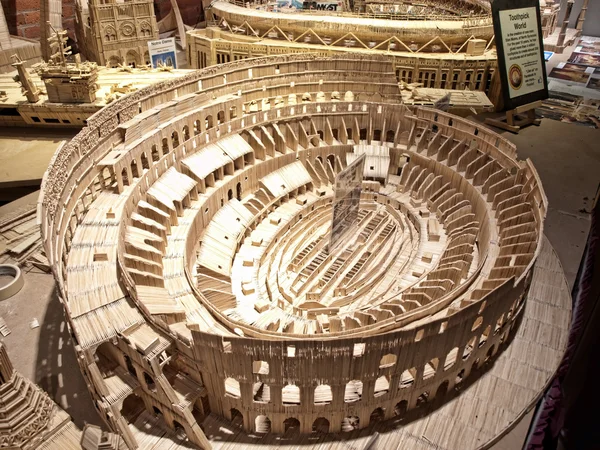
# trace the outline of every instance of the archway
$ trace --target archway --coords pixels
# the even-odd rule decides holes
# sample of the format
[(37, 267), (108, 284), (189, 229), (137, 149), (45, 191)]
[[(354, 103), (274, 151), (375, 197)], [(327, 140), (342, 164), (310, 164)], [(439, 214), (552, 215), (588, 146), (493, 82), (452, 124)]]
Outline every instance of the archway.
[(341, 428), (343, 432), (349, 432), (358, 429), (360, 425), (360, 422), (359, 417), (355, 416), (348, 416), (343, 419)]
[(179, 439), (185, 439), (187, 435), (186, 431), (184, 427), (181, 423), (176, 420), (173, 420), (173, 427), (176, 433), (176, 434)]
[(402, 400), (395, 405), (394, 412), (395, 416), (399, 416), (401, 417), (405, 415), (407, 411), (408, 407), (408, 403), (407, 400)]
[(160, 157), (160, 155), (157, 149), (157, 145), (155, 143), (151, 148), (151, 155), (153, 162), (155, 162), (159, 161)]
[(315, 388), (314, 395), (314, 405), (324, 405), (332, 403), (332, 391), (329, 385), (323, 384), (325, 385), (320, 385)]
[(333, 154), (329, 154), (328, 156), (327, 154), (327, 159), (333, 171), (335, 172), (336, 168), (335, 160), (335, 156)]
[(179, 138), (177, 131), (173, 131), (171, 135), (173, 149), (174, 149), (179, 146), (180, 143)]
[(423, 392), (417, 399), (416, 403), (416, 407), (418, 407), (425, 406), (428, 401), (429, 397), (429, 393), (427, 392)]
[(344, 400), (347, 403), (352, 403), (358, 401), (362, 398), (363, 388), (363, 383), (358, 380), (351, 380), (346, 384)]
[(168, 140), (166, 137), (162, 139), (162, 150), (163, 156), (169, 153), (169, 149)]
[(321, 433), (329, 433), (330, 421), (323, 417), (319, 417), (314, 422), (313, 421), (312, 432)]
[(300, 431), (300, 423), (298, 419), (291, 417), (292, 418), (287, 418), (284, 422), (284, 433), (299, 433)]
[(213, 116), (211, 115), (207, 115), (205, 119), (205, 129), (207, 129), (207, 130), (213, 127), (214, 125), (213, 120)]
[(255, 432), (258, 433), (263, 433), (265, 434), (270, 432), (271, 430), (271, 423), (270, 419), (266, 416), (262, 415), (260, 415), (256, 417), (255, 422)]
[(139, 59), (138, 55), (135, 51), (131, 50), (127, 52), (126, 57), (126, 64), (130, 67), (135, 68), (139, 63)]
[(232, 200), (233, 198), (233, 193), (232, 189), (229, 189), (227, 194), (228, 198), (228, 200)]
[(121, 172), (121, 174), (122, 182), (124, 186), (128, 186), (129, 184), (129, 182), (127, 170), (126, 168), (123, 168)]
[(135, 178), (139, 178), (140, 176), (139, 170), (138, 169), (137, 162), (134, 160), (132, 160), (131, 163), (130, 168), (131, 166), (132, 177)]
[(217, 114), (217, 120), (218, 124), (221, 124), (225, 122), (225, 112), (223, 111), (219, 111)]
[(242, 199), (242, 188), (241, 183), (238, 182), (236, 186), (236, 197), (238, 201), (241, 201)]
[(378, 407), (371, 413), (370, 418), (369, 425), (373, 425), (382, 421), (385, 419), (385, 415), (384, 410), (380, 407)]
[(439, 386), (436, 391), (435, 397), (434, 401), (438, 404), (442, 404), (447, 393), (449, 385), (449, 381), (448, 380), (444, 380)]
[(142, 168), (143, 169), (149, 169), (149, 163), (148, 158), (146, 152), (142, 152), (141, 156)]
[(133, 393), (124, 399), (121, 409), (121, 413), (124, 418), (130, 423), (135, 421), (141, 413), (145, 410), (145, 406), (143, 400), (139, 397)]
[(232, 424), (237, 427), (243, 427), (243, 416), (242, 414), (239, 410), (235, 408), (231, 408), (230, 410), (231, 420)]

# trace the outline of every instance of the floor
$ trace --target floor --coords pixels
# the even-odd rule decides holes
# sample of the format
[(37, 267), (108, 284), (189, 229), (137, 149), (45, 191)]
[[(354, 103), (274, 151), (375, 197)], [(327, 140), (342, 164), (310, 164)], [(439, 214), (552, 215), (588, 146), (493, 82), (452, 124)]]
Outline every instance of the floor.
[[(532, 158), (542, 180), (550, 205), (545, 225), (545, 231), (563, 266), (570, 287), (574, 281), (590, 224), (590, 220), (587, 211), (591, 207), (600, 177), (600, 130), (544, 119), (539, 127), (532, 126), (523, 130), (517, 135), (502, 133), (518, 146), (519, 158)], [(53, 279), (48, 275), (31, 271), (25, 274), (25, 286), (21, 292), (9, 300), (0, 303), (0, 313), (13, 333), (4, 338), (15, 368), (44, 388), (71, 415), (78, 426), (83, 427), (84, 423), (100, 424), (100, 420), (94, 412), (86, 386), (80, 373), (59, 300), (54, 291)], [(521, 449), (531, 418), (531, 414), (518, 423), (514, 430), (492, 448), (497, 449)], [(39, 327), (31, 328), (30, 323), (35, 318), (40, 323)], [(4, 148), (1, 141), (5, 134), (0, 129), (0, 148)]]

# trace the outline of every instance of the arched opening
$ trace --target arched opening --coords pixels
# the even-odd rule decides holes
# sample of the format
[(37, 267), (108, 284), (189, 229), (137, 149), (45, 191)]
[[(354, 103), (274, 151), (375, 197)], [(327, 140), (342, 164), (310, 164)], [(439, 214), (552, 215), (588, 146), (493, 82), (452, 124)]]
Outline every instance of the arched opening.
[(111, 68), (117, 68), (122, 63), (123, 59), (117, 56), (111, 56), (108, 61), (108, 67)]
[(424, 366), (423, 379), (424, 380), (430, 379), (430, 378), (434, 377), (437, 371), (439, 365), (439, 361), (438, 358), (433, 358), (431, 361)]
[(479, 368), (480, 359), (478, 357), (473, 363), (471, 369), (471, 373), (472, 373), (478, 370)]
[(386, 133), (386, 142), (394, 142), (395, 132), (392, 130), (388, 130)]
[(429, 393), (426, 391), (425, 391), (417, 398), (416, 403), (416, 407), (421, 407), (425, 405), (428, 401), (429, 397)]
[(108, 167), (104, 167), (100, 174), (100, 180), (99, 180), (102, 187), (110, 187), (113, 182), (111, 172)]
[(184, 142), (190, 139), (190, 136), (189, 129), (188, 125), (185, 125), (182, 130)]
[(162, 417), (163, 415), (160, 409), (155, 406), (153, 406), (153, 411), (156, 416)]
[(343, 432), (349, 432), (358, 429), (360, 425), (360, 422), (359, 417), (355, 416), (348, 416), (343, 419), (341, 428)]
[(231, 106), (230, 109), (230, 120), (236, 118), (237, 116), (237, 107), (235, 106)]
[(388, 392), (389, 392), (389, 379), (385, 375), (378, 378), (375, 383), (374, 392), (374, 396), (376, 397), (384, 395)]
[(173, 420), (173, 427), (175, 431), (177, 438), (181, 440), (185, 440), (187, 436), (187, 433), (183, 425), (176, 420)]
[(130, 67), (135, 68), (139, 63), (139, 58), (136, 52), (132, 50), (131, 50), (127, 52), (126, 57), (126, 64)]
[(231, 408), (230, 411), (231, 420), (232, 424), (236, 427), (243, 427), (243, 416), (242, 414), (239, 410), (235, 408)]
[(150, 375), (148, 373), (144, 372), (144, 380), (148, 389), (154, 392), (156, 391), (156, 386), (154, 381)]
[(259, 381), (259, 382), (254, 383), (253, 388), (253, 401), (257, 403), (270, 403), (270, 387), (264, 383)]
[(121, 172), (121, 176), (123, 185), (125, 186), (129, 185), (129, 182), (127, 170), (126, 168), (123, 168)]
[(376, 141), (381, 141), (381, 137), (382, 133), (381, 130), (377, 130), (376, 128), (373, 133), (373, 140)]
[(213, 117), (212, 115), (207, 115), (205, 119), (205, 129), (207, 129), (207, 130), (213, 127), (214, 126)]
[(163, 156), (169, 153), (169, 149), (168, 140), (166, 137), (162, 139), (162, 152)]
[(124, 399), (121, 409), (121, 413), (124, 418), (130, 423), (134, 422), (143, 411), (145, 411), (145, 405), (142, 399), (133, 393)]
[(234, 398), (240, 398), (241, 396), (240, 386), (239, 381), (233, 378), (226, 378), (224, 383), (225, 385), (225, 394), (230, 396)]
[(464, 377), (465, 369), (462, 369), (457, 375), (455, 379), (455, 386), (459, 384), (463, 381)]
[(242, 199), (242, 188), (241, 183), (238, 182), (236, 186), (236, 197), (238, 201), (241, 201)]
[(284, 422), (284, 433), (299, 433), (300, 431), (300, 423), (298, 419), (291, 417), (292, 418), (287, 418)]
[(400, 389), (403, 389), (411, 387), (414, 383), (415, 378), (416, 374), (416, 368), (413, 367), (402, 372), (400, 381), (399, 386)]
[(130, 356), (124, 355), (125, 364), (128, 371), (133, 377), (137, 378), (137, 373), (129, 357)]
[(469, 341), (465, 347), (464, 349), (462, 358), (465, 360), (470, 356), (475, 346), (477, 337), (473, 336)]
[(323, 417), (318, 417), (313, 423), (312, 428), (312, 432), (320, 433), (324, 433), (325, 434), (329, 432), (330, 423), (327, 419)]
[(395, 365), (397, 361), (397, 356), (393, 354), (386, 354), (381, 358), (379, 366), (380, 369), (391, 367)]
[(151, 155), (153, 162), (153, 163), (159, 161), (160, 157), (160, 155), (157, 149), (157, 145), (155, 144), (153, 144), (151, 148)]
[(300, 404), (300, 391), (299, 387), (293, 384), (287, 384), (282, 390), (282, 402), (284, 406), (291, 406)]
[(408, 407), (408, 403), (407, 400), (402, 400), (395, 405), (394, 412), (395, 416), (399, 416), (401, 417), (405, 415), (407, 411)]
[(457, 359), (458, 351), (458, 347), (455, 347), (449, 352), (448, 353), (444, 363), (444, 371), (445, 371), (452, 367), (455, 363)]
[[(233, 193), (232, 189), (229, 189), (227, 194), (228, 200), (232, 200), (233, 198)], [(268, 364), (267, 365), (268, 367)]]
[(494, 355), (496, 347), (495, 345), (492, 345), (488, 350), (485, 357), (484, 362), (488, 362), (493, 355)]
[(435, 398), (435, 402), (439, 404), (443, 402), (446, 395), (448, 391), (449, 384), (449, 380), (444, 380), (439, 386), (436, 391)]
[(344, 101), (347, 102), (353, 102), (354, 100), (354, 95), (352, 91), (347, 91), (344, 96)]
[(130, 168), (131, 166), (132, 177), (135, 178), (139, 178), (140, 176), (138, 169), (137, 163), (134, 159), (131, 163)]
[(173, 149), (177, 148), (179, 145), (180, 144), (179, 137), (178, 133), (175, 131), (173, 131), (171, 135), (172, 145)]
[(363, 383), (358, 380), (351, 380), (346, 384), (344, 401), (347, 403), (352, 403), (358, 401), (362, 398), (363, 387)]
[(335, 173), (336, 170), (335, 157), (333, 154), (329, 154), (328, 156), (327, 154), (327, 160), (331, 168)]
[(219, 111), (217, 114), (217, 118), (218, 124), (221, 124), (225, 122), (225, 112), (223, 111)]
[(491, 325), (488, 325), (485, 329), (481, 336), (480, 335), (479, 347), (481, 347), (486, 343), (489, 336), (491, 332)]
[(316, 387), (314, 393), (314, 405), (324, 405), (332, 403), (332, 391), (329, 385), (324, 384)]
[(374, 410), (373, 411), (370, 416), (369, 425), (373, 425), (377, 423), (381, 422), (385, 420), (385, 415), (384, 410), (380, 407), (379, 407)]
[(201, 130), (200, 120), (197, 120), (193, 122), (194, 128), (194, 135), (196, 135), (200, 134)]
[(142, 168), (143, 169), (148, 169), (150, 168), (148, 158), (146, 152), (142, 152), (141, 156)]
[(255, 432), (258, 433), (263, 433), (265, 434), (270, 432), (271, 430), (271, 423), (270, 419), (266, 416), (262, 415), (260, 415), (256, 417), (255, 422)]

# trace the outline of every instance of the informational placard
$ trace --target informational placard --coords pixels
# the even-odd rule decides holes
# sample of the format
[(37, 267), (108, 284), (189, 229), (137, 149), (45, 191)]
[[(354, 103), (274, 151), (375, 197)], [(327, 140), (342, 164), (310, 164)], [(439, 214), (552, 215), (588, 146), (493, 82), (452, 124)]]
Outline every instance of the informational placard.
[(363, 154), (338, 173), (335, 179), (332, 224), (328, 249), (331, 253), (340, 242), (344, 241), (353, 230), (358, 216), (365, 160), (365, 154)]
[(160, 66), (169, 66), (175, 69), (177, 68), (175, 38), (168, 38), (151, 41), (148, 41), (148, 46), (152, 67), (157, 68)]
[(491, 2), (494, 24), (495, 39), (498, 55), (498, 61), (505, 108), (510, 109), (539, 100), (548, 99), (548, 92), (544, 56), (539, 5), (539, 0), (495, 0)]

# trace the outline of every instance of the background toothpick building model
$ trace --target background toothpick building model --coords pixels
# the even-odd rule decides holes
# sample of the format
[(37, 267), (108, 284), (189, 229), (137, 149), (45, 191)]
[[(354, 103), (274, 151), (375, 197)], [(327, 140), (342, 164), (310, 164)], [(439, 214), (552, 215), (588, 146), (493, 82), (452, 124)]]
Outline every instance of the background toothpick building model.
[(124, 2), (92, 0), (79, 0), (76, 4), (76, 21), (75, 26), (78, 45), (81, 52), (90, 60), (104, 66), (115, 67), (122, 65), (133, 67), (150, 64), (147, 42), (158, 38), (158, 29), (152, 0), (137, 0)]
[(190, 30), (187, 34), (188, 61), (191, 67), (198, 68), (247, 58), (290, 53), (315, 53), (322, 56), (343, 53), (350, 55), (390, 55), (398, 80), (407, 83), (421, 83), (426, 88), (488, 91), (496, 66), (496, 56), (493, 44), (493, 28), (489, 3), (458, 0), (444, 2), (422, 2), (408, 11), (408, 3), (401, 12), (393, 5), (368, 3), (365, 7), (369, 12), (343, 12), (292, 10), (271, 11), (263, 4), (219, 0), (212, 3), (207, 11), (209, 17), (207, 28)]
[[(517, 160), (515, 147), (508, 140), (471, 122), (437, 110), (401, 105), (394, 67), (388, 58), (354, 53), (325, 57), (303, 54), (239, 61), (205, 69), (134, 92), (88, 118), (88, 125), (54, 157), (44, 178), (40, 208), (43, 238), (81, 366), (99, 414), (130, 448), (144, 448), (163, 439), (178, 441), (182, 435), (204, 450), (213, 447), (199, 425), (209, 414), (229, 420), (254, 433), (341, 432), (364, 429), (384, 419), (402, 418), (431, 404), (442, 404), (450, 393), (480, 377), (479, 367), (498, 358), (522, 315), (542, 237), (547, 202), (532, 162)], [(360, 210), (350, 237), (329, 253), (327, 246), (332, 213), (333, 185), (336, 175), (361, 153), (366, 155)], [(150, 430), (161, 422), (171, 429), (158, 436)], [(391, 449), (403, 435), (388, 435)]]

